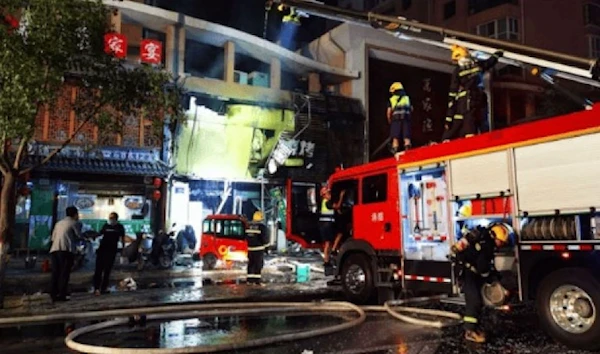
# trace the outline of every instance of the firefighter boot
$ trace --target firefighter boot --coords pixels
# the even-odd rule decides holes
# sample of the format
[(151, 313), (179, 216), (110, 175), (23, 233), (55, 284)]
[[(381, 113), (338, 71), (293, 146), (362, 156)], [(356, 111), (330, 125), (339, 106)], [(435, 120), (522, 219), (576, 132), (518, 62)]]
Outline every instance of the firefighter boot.
[(485, 343), (486, 339), (485, 334), (481, 331), (466, 330), (465, 333), (465, 339), (468, 341), (476, 343)]

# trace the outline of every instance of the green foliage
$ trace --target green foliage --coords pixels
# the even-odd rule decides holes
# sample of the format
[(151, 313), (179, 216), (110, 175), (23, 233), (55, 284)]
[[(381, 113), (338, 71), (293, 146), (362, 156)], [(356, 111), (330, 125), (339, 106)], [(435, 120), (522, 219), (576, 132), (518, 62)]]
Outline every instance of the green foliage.
[[(171, 84), (172, 78), (168, 73), (149, 65), (132, 65), (104, 53), (104, 34), (110, 31), (109, 24), (110, 9), (103, 5), (101, 0), (0, 0), (0, 11), (2, 15), (10, 14), (26, 22), (19, 32), (0, 23), (0, 162), (5, 174), (7, 167), (19, 166), (10, 160), (15, 156), (8, 153), (8, 142), (28, 141), (33, 137), (37, 113), (47, 104), (52, 105), (65, 82), (72, 82), (80, 88), (74, 106), (78, 121), (95, 124), (102, 129), (119, 132), (127, 116), (144, 114), (149, 119), (155, 120), (159, 124), (167, 114), (171, 120), (179, 118), (182, 113), (179, 100), (180, 90)], [(112, 112), (120, 112), (111, 116), (106, 114), (107, 107)]]

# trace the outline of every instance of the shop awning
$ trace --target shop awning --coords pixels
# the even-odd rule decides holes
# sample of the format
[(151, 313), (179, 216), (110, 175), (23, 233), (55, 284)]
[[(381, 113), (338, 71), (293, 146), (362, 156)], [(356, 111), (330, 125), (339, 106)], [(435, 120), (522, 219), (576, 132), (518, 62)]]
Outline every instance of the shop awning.
[[(169, 168), (160, 162), (144, 161), (133, 161), (107, 160), (88, 158), (73, 158), (58, 156), (36, 169), (36, 171), (53, 172), (85, 173), (90, 174), (122, 175), (125, 176), (147, 176), (166, 177), (169, 172)], [(33, 166), (39, 162), (44, 158), (41, 156), (29, 156), (24, 165)]]

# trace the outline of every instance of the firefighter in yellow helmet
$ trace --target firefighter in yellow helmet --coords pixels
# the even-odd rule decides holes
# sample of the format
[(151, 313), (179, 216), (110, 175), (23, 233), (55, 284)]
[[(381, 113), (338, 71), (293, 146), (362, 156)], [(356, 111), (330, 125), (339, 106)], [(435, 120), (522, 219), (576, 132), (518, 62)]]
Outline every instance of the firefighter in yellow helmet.
[(392, 153), (395, 155), (400, 153), (400, 139), (403, 139), (404, 151), (408, 150), (411, 146), (411, 119), (412, 107), (409, 96), (407, 95), (403, 85), (401, 82), (394, 82), (389, 89), (391, 96), (389, 99), (387, 109), (387, 120), (390, 125), (390, 137), (392, 145)]
[(463, 319), (465, 330), (465, 340), (483, 344), (486, 340), (485, 333), (481, 330), (480, 321), (480, 315), (483, 305), (481, 291), (483, 286), (498, 281), (499, 275), (494, 266), (494, 253), (496, 249), (508, 245), (512, 236), (512, 228), (506, 224), (494, 223), (487, 227), (477, 227), (470, 230), (452, 247), (449, 257), (457, 272), (459, 282), (465, 295), (466, 307)]
[(247, 280), (247, 284), (252, 284), (261, 285), (261, 274), (264, 263), (264, 254), (269, 245), (269, 242), (266, 227), (263, 222), (263, 215), (261, 211), (256, 211), (253, 216), (253, 220), (247, 224), (246, 235), (248, 250), (248, 257)]
[(451, 59), (457, 65), (452, 75), (448, 101), (448, 106), (445, 121), (445, 128), (442, 140), (447, 141), (455, 138), (472, 136), (477, 133), (477, 127), (481, 122), (486, 103), (486, 98), (483, 89), (483, 73), (493, 68), (497, 63), (499, 58), (503, 56), (503, 51), (498, 51), (485, 60), (477, 60), (471, 57), (470, 52), (464, 47), (453, 44), (452, 49)]
[[(299, 14), (297, 12), (295, 7), (289, 7), (289, 13), (283, 17), (282, 22), (285, 23), (290, 23), (296, 25), (301, 25), (300, 18)], [(287, 7), (285, 5), (281, 4), (277, 7), (280, 12), (284, 12), (285, 11)]]

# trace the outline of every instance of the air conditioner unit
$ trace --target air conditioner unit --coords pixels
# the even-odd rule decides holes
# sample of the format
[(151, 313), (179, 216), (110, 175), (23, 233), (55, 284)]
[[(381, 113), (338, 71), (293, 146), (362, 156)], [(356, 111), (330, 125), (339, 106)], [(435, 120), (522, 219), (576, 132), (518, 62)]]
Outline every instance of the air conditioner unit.
[(249, 84), (253, 86), (269, 87), (269, 74), (255, 71), (249, 74), (248, 79)]
[(248, 84), (248, 73), (236, 70), (234, 72), (234, 82), (245, 85)]

